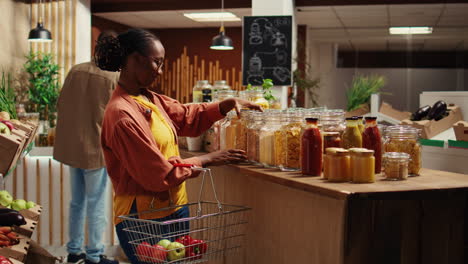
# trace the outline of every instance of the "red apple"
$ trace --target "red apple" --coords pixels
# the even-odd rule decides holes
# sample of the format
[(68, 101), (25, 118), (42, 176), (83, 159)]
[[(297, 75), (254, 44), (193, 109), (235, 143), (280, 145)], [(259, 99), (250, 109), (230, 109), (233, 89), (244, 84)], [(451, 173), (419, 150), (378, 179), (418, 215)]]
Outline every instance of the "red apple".
[(139, 261), (146, 262), (152, 262), (152, 258), (153, 252), (152, 254), (153, 247), (147, 242), (143, 242), (139, 244), (136, 249), (136, 253), (139, 260)]
[(166, 260), (167, 256), (167, 250), (163, 246), (155, 244), (152, 249), (152, 255), (154, 259), (152, 260), (158, 261), (155, 263), (162, 263)]

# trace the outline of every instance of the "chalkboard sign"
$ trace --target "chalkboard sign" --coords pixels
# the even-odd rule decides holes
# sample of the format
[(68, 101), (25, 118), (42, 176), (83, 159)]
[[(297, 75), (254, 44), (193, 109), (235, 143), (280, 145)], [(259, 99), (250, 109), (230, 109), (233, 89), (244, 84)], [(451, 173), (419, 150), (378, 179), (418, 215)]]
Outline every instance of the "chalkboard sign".
[(262, 84), (262, 79), (272, 78), (274, 85), (287, 86), (291, 85), (291, 61), (292, 29), (292, 16), (245, 16), (243, 22), (243, 68), (242, 66), (243, 85), (251, 84), (256, 85)]

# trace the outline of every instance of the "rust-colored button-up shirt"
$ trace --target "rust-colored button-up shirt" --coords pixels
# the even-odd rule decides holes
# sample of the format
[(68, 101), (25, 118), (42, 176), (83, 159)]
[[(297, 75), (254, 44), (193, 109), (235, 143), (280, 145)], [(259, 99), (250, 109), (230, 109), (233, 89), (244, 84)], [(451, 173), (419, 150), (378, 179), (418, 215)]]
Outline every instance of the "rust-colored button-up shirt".
[[(158, 192), (164, 192), (180, 184), (192, 175), (192, 169), (174, 166), (172, 165), (177, 162), (189, 163), (201, 166), (200, 160), (196, 157), (184, 160), (179, 157), (173, 157), (168, 160), (162, 154), (156, 143), (150, 127), (151, 114), (147, 113), (147, 109), (128, 95), (119, 85), (114, 92), (106, 108), (103, 124), (101, 140), (108, 173), (112, 181), (115, 195), (146, 195), (151, 196)], [(218, 103), (184, 105), (173, 99), (145, 90), (145, 94), (159, 109), (169, 124), (175, 135), (182, 136), (198, 136), (210, 127), (215, 122), (224, 117), (220, 112)]]

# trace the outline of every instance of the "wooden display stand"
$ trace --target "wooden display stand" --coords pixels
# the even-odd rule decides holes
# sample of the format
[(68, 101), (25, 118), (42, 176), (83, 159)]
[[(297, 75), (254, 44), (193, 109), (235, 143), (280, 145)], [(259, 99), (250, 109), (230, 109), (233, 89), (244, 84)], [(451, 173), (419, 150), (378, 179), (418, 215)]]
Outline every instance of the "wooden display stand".
[(19, 235), (20, 239), (20, 243), (16, 245), (10, 247), (6, 247), (0, 248), (0, 255), (8, 258), (11, 260), (13, 259), (17, 261), (16, 263), (25, 263), (26, 259), (30, 245), (33, 233), (37, 226), (38, 221), (42, 208), (40, 205), (36, 205), (36, 206), (32, 208), (18, 211), (25, 219), (27, 223), (25, 225), (14, 227), (13, 231)]

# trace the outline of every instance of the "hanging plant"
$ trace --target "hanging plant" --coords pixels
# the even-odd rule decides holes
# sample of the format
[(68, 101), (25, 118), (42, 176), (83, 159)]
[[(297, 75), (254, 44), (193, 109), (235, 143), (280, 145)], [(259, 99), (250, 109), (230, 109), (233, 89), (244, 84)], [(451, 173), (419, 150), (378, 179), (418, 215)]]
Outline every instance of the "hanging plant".
[(59, 66), (54, 61), (53, 55), (49, 53), (35, 52), (37, 53), (31, 52), (26, 56), (27, 61), (24, 65), (24, 70), (28, 73), (29, 89), (29, 100), (31, 104), (35, 104), (37, 107), (36, 111), (41, 112), (41, 119), (46, 119), (46, 115), (50, 115), (51, 113), (56, 112), (56, 105), (59, 93), (59, 85), (58, 80)]

